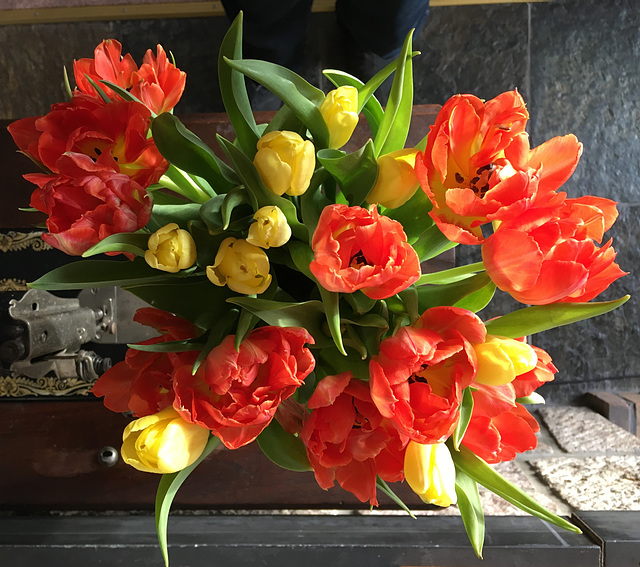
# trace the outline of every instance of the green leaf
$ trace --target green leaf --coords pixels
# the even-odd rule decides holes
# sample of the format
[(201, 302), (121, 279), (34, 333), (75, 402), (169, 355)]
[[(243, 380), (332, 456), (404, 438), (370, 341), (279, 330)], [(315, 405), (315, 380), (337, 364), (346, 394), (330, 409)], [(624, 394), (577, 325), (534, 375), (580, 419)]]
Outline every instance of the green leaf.
[(206, 359), (210, 352), (222, 342), (232, 331), (238, 318), (239, 312), (237, 309), (229, 309), (215, 322), (215, 324), (210, 330), (206, 341), (192, 368), (192, 373), (195, 374), (200, 366)]
[(322, 287), (311, 273), (309, 269), (309, 266), (314, 257), (313, 252), (309, 246), (300, 242), (289, 244), (289, 249), (296, 268), (316, 283), (321, 295), (322, 302), (330, 332), (336, 346), (341, 353), (346, 356), (342, 339), (340, 320), (340, 313), (339, 306), (340, 294), (336, 292), (331, 292)]
[(236, 351), (239, 351), (240, 346), (248, 334), (255, 326), (259, 320), (259, 318), (243, 308), (240, 313), (234, 343), (234, 347)]
[(493, 335), (503, 336), (509, 338), (517, 338), (541, 332), (604, 314), (619, 307), (628, 301), (630, 295), (626, 295), (618, 300), (602, 302), (574, 303), (559, 303), (547, 305), (527, 307), (510, 313), (486, 323), (487, 332)]
[(116, 233), (105, 238), (93, 246), (82, 254), (84, 258), (107, 252), (125, 252), (143, 257), (147, 248), (147, 243), (150, 235), (147, 233)]
[(468, 449), (463, 444), (458, 452), (452, 450), (451, 454), (457, 469), (468, 475), (471, 479), (485, 487), (520, 509), (532, 515), (566, 530), (576, 533), (582, 533), (581, 530), (566, 520), (554, 514), (542, 506), (531, 497), (499, 474), (494, 469)]
[(58, 290), (74, 290), (95, 287), (101, 287), (117, 285), (122, 286), (126, 285), (147, 284), (168, 281), (172, 276), (150, 267), (142, 260), (131, 261), (121, 260), (84, 260), (63, 265), (49, 272), (30, 284), (28, 287), (53, 291)]
[(154, 141), (160, 152), (172, 165), (186, 172), (197, 175), (207, 180), (217, 193), (225, 193), (234, 186), (223, 175), (222, 170), (227, 167), (201, 139), (188, 129), (172, 113), (163, 113), (152, 121), (152, 130)]
[(412, 285), (407, 288), (398, 294), (405, 306), (408, 315), (412, 323), (416, 321), (420, 317), (419, 302), (419, 298), (416, 286)]
[(309, 301), (301, 303), (276, 301), (258, 298), (244, 297), (234, 297), (228, 299), (228, 303), (239, 306), (258, 317), (269, 325), (284, 327), (301, 327), (305, 329), (314, 337), (316, 346), (321, 347), (331, 344), (321, 327), (325, 319), (323, 303), (319, 301)]
[(202, 329), (210, 329), (221, 320), (232, 307), (225, 301), (236, 294), (226, 287), (220, 287), (213, 284), (205, 277), (199, 276), (188, 278), (176, 278), (157, 284), (138, 285), (127, 284), (122, 287), (155, 307), (180, 315), (189, 320)]
[(105, 92), (89, 75), (85, 73), (85, 77), (87, 80), (93, 87), (98, 95), (104, 102), (108, 104), (112, 102), (111, 99)]
[(471, 275), (480, 272), (484, 272), (484, 265), (482, 262), (470, 264), (454, 268), (426, 274), (422, 275), (416, 284), (419, 286), (426, 284), (435, 284), (439, 285), (453, 283), (467, 279)]
[(372, 139), (368, 141), (364, 146), (355, 152), (348, 154), (342, 151), (329, 149), (321, 150), (317, 153), (318, 160), (331, 175), (335, 178), (350, 206), (358, 206), (362, 204), (371, 191), (377, 178), (379, 168), (375, 158)]
[(257, 438), (258, 445), (264, 454), (273, 462), (282, 468), (296, 472), (303, 472), (313, 470), (309, 462), (304, 444), (300, 438), (285, 431), (275, 418), (271, 422)]
[(522, 404), (532, 404), (530, 405), (544, 404), (546, 403), (544, 397), (540, 395), (540, 394), (536, 392), (532, 392), (529, 396), (518, 398), (516, 398), (515, 402)]
[(457, 504), (470, 542), (478, 558), (482, 559), (482, 551), (484, 542), (485, 528), (484, 514), (481, 501), (478, 490), (477, 483), (459, 468), (456, 473), (456, 486)]
[(442, 285), (428, 285), (418, 286), (417, 289), (420, 314), (430, 307), (441, 306), (456, 305), (461, 301), (480, 290), (493, 287), (493, 283), (486, 273), (480, 273), (465, 278), (464, 280)]
[(150, 230), (155, 231), (165, 226), (170, 223), (176, 223), (181, 229), (188, 229), (189, 222), (199, 218), (201, 205), (197, 203), (191, 203), (183, 202), (180, 204), (154, 204), (150, 221), (147, 226)]
[(471, 419), (473, 411), (474, 403), (471, 387), (466, 387), (463, 392), (463, 398), (460, 407), (460, 417), (456, 428), (452, 436), (452, 443), (455, 450), (459, 452), (460, 444), (465, 434)]
[(193, 464), (178, 472), (170, 474), (163, 475), (160, 481), (156, 495), (155, 508), (155, 517), (156, 527), (159, 544), (166, 567), (169, 567), (169, 561), (167, 545), (167, 531), (169, 514), (172, 502), (180, 487), (195, 468), (219, 445), (220, 441), (217, 437), (211, 436), (208, 441), (202, 454)]
[(318, 167), (312, 177), (309, 187), (305, 193), (299, 197), (300, 203), (300, 210), (303, 223), (306, 227), (311, 238), (315, 230), (322, 211), (324, 207), (332, 203), (324, 194), (323, 187), (330, 175), (324, 167)]
[(376, 486), (394, 502), (402, 509), (409, 514), (412, 518), (416, 519), (415, 515), (411, 511), (401, 499), (395, 494), (384, 480), (378, 476), (376, 482)]
[[(373, 94), (391, 74), (397, 70), (398, 66), (398, 60), (391, 62), (372, 77), (367, 82), (359, 91), (359, 100), (360, 112), (366, 106), (370, 98)], [(412, 58), (420, 54), (419, 50), (404, 55), (410, 58)], [(402, 59), (402, 52), (398, 59)]]
[(71, 87), (67, 70), (66, 66), (63, 66), (63, 81), (65, 93), (67, 96), (67, 100), (69, 101), (72, 99), (73, 95), (73, 91)]
[(295, 132), (302, 136), (304, 136), (306, 132), (306, 128), (299, 119), (288, 106), (282, 106), (277, 112), (265, 129), (264, 134), (274, 131), (282, 131), (286, 130)]
[(242, 31), (243, 15), (241, 11), (231, 25), (221, 44), (218, 59), (218, 76), (221, 95), (226, 112), (237, 136), (237, 142), (245, 154), (252, 158), (256, 152), (259, 135), (247, 92), (244, 75), (226, 64), (224, 59), (242, 59)]
[(365, 295), (362, 291), (359, 290), (355, 292), (350, 294), (345, 294), (344, 298), (351, 307), (356, 314), (362, 314), (366, 313), (372, 309), (376, 304), (376, 300), (372, 299)]
[(249, 193), (254, 210), (270, 205), (278, 206), (285, 216), (294, 236), (301, 240), (308, 241), (309, 235), (307, 228), (298, 221), (296, 207), (292, 202), (269, 191), (264, 185), (252, 161), (238, 148), (218, 135), (218, 139), (223, 150), (228, 157), (239, 177)]
[(496, 288), (495, 284), (491, 281), (473, 292), (467, 295), (454, 303), (454, 306), (469, 310), (475, 313), (485, 308), (490, 302), (495, 294)]
[(146, 107), (150, 112), (152, 117), (156, 118), (156, 114), (150, 109), (139, 99), (128, 91), (120, 86), (116, 84), (106, 80), (100, 80), (101, 83), (107, 86), (126, 101), (132, 102), (136, 102)]
[(441, 253), (456, 247), (458, 244), (450, 241), (442, 234), (438, 227), (434, 224), (423, 232), (412, 244), (413, 247), (422, 262), (426, 261), (437, 256)]
[(413, 30), (411, 30), (406, 37), (400, 56), (397, 61), (396, 71), (389, 98), (380, 126), (374, 141), (376, 157), (403, 148), (405, 143), (409, 128), (413, 103), (413, 90), (411, 44)]
[(198, 339), (191, 339), (176, 341), (170, 341), (152, 344), (128, 344), (127, 346), (132, 349), (148, 352), (158, 352), (162, 353), (175, 352), (184, 352), (199, 351), (203, 345)]
[(210, 183), (201, 177), (186, 172), (180, 169), (173, 164), (169, 164), (169, 167), (159, 180), (160, 185), (174, 193), (196, 203), (202, 203), (216, 194)]
[(308, 129), (313, 137), (316, 149), (327, 148), (329, 140), (329, 132), (326, 124), (319, 110), (319, 106), (325, 98), (325, 94), (292, 71), (274, 63), (256, 60), (232, 60), (224, 58), (225, 62), (231, 67), (264, 86), (282, 100)]
[(228, 229), (231, 221), (231, 215), (235, 208), (245, 204), (250, 204), (251, 202), (248, 192), (244, 187), (237, 187), (226, 194), (222, 203), (221, 212), (223, 223), (223, 229)]
[(401, 206), (394, 209), (386, 209), (383, 214), (401, 223), (410, 242), (414, 242), (419, 237), (427, 230), (435, 225), (429, 214), (432, 208), (432, 204), (425, 193), (419, 188), (414, 195), (405, 203)]

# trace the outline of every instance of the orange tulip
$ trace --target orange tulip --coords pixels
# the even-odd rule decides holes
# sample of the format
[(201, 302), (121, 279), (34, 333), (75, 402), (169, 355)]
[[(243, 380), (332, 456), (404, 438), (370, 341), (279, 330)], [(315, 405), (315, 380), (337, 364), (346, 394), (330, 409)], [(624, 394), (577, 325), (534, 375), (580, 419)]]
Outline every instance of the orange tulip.
[(416, 162), (416, 170), (423, 189), (434, 205), (430, 214), (443, 233), (452, 241), (467, 244), (477, 244), (483, 242), (482, 225), (494, 221), (514, 220), (531, 209), (557, 207), (562, 204), (565, 195), (554, 193), (574, 171), (583, 148), (573, 135), (553, 139), (531, 150), (525, 128), (528, 116), (524, 101), (517, 91), (504, 93), (485, 103), (471, 95), (458, 95), (451, 98), (442, 108), (435, 123), (431, 128), (423, 159)]

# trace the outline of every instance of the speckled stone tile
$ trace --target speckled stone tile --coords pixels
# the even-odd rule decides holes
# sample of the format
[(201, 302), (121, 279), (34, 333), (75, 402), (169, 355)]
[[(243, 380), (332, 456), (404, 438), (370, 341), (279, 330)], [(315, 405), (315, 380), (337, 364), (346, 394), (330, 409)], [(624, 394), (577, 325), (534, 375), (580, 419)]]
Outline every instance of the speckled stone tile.
[(534, 460), (531, 465), (549, 487), (573, 508), (577, 510), (640, 510), (640, 456), (634, 455), (602, 456), (587, 458), (565, 458)]
[(553, 136), (574, 132), (585, 145), (581, 164), (568, 185), (576, 194), (595, 194), (625, 202), (637, 202), (640, 196), (640, 140), (638, 136), (640, 77), (638, 66), (640, 51), (640, 4), (635, 0), (567, 0), (558, 2), (532, 4), (531, 35), (531, 134), (536, 145)]
[(504, 91), (518, 88), (527, 99), (527, 59), (528, 9), (525, 4), (512, 5), (432, 7), (426, 24), (414, 42), (414, 48), (422, 53), (414, 59), (416, 103), (431, 103), (442, 104), (451, 96), (458, 93), (469, 93), (489, 100)]
[(627, 452), (640, 455), (640, 438), (626, 431), (592, 410), (582, 407), (559, 406), (542, 408), (538, 411), (551, 434), (563, 450), (569, 453), (592, 453)]

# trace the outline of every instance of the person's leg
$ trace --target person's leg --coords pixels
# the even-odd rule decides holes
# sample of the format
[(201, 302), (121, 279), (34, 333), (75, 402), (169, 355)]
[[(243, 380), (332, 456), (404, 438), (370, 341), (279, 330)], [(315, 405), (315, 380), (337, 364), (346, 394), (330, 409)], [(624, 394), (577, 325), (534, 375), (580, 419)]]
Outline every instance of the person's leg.
[[(272, 2), (264, 0), (221, 0), (228, 18), (232, 20), (243, 10), (243, 58), (248, 59), (258, 59), (273, 62), (301, 73), (304, 67), (304, 48), (307, 25), (313, 0), (279, 0)], [(261, 85), (247, 79), (247, 88), (253, 110), (277, 110), (282, 104), (279, 98)]]
[[(377, 72), (397, 57), (401, 50), (405, 37), (412, 28), (417, 29), (414, 38), (426, 22), (429, 8), (429, 0), (336, 0), (336, 16), (345, 41), (347, 71), (366, 82)], [(388, 96), (392, 81), (391, 77), (378, 89), (376, 96), (384, 103)]]
[(360, 49), (365, 52), (371, 52), (385, 59), (392, 59), (399, 55), (405, 37), (413, 27), (418, 33), (427, 19), (429, 7), (429, 0), (337, 0), (336, 7), (336, 15), (339, 23), (353, 38)]
[(273, 2), (262, 0), (222, 0), (225, 11), (230, 19), (234, 19), (241, 9), (243, 13), (243, 57), (270, 61), (297, 70), (303, 65), (304, 45), (307, 25), (313, 0), (280, 0)]

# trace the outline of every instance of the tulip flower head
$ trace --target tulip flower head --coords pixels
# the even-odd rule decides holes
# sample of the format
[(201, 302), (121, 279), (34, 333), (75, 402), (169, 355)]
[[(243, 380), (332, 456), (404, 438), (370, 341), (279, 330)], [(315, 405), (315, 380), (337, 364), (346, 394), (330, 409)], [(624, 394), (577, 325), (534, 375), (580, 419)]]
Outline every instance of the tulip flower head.
[(257, 152), (254, 159), (254, 164), (265, 186), (272, 192), (280, 196), (285, 193), (293, 196), (303, 194), (309, 186), (315, 167), (315, 148), (309, 140), (305, 140), (295, 132), (283, 131), (274, 131), (266, 134), (260, 138), (257, 144)]
[(401, 149), (379, 157), (377, 161), (379, 169), (377, 180), (366, 201), (371, 204), (377, 203), (387, 208), (394, 209), (399, 207), (411, 198), (419, 187), (419, 182), (415, 172), (416, 157), (420, 152), (415, 149)]
[(404, 466), (405, 478), (412, 489), (425, 503), (433, 504), (443, 507), (447, 507), (457, 502), (457, 496), (455, 490), (455, 466), (448, 448), (444, 443), (432, 444), (421, 444), (410, 440), (406, 448)]
[(209, 437), (209, 430), (196, 424), (185, 421), (171, 405), (157, 414), (146, 416), (129, 423), (123, 432), (123, 444), (121, 452), (124, 461), (135, 468), (144, 472), (166, 474), (179, 471), (194, 463), (203, 452)]
[(194, 240), (188, 231), (179, 228), (176, 223), (169, 223), (151, 235), (148, 242), (148, 249), (145, 253), (145, 261), (153, 268), (163, 271), (174, 273), (192, 266), (196, 260), (196, 249)]
[(276, 206), (266, 206), (259, 209), (254, 215), (254, 221), (249, 228), (247, 242), (264, 249), (283, 246), (291, 238), (291, 229), (284, 214), (280, 208)]
[(206, 273), (209, 280), (216, 285), (221, 286), (227, 285), (232, 291), (249, 295), (263, 293), (270, 285), (272, 277), (269, 271), (269, 259), (263, 250), (245, 240), (228, 237), (221, 243), (213, 265), (207, 266)]
[(473, 345), (476, 353), (478, 365), (475, 381), (479, 383), (495, 386), (511, 383), (516, 377), (534, 369), (537, 364), (537, 356), (535, 351), (526, 343), (512, 339), (494, 336), (487, 336), (486, 342)]
[(346, 144), (350, 138), (358, 122), (358, 92), (356, 88), (352, 86), (342, 86), (329, 92), (320, 107), (320, 112), (326, 123), (330, 134), (330, 138), (329, 147), (335, 149), (340, 148)]

